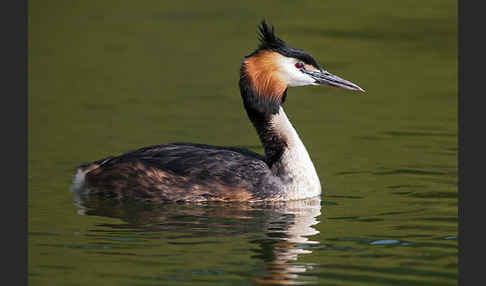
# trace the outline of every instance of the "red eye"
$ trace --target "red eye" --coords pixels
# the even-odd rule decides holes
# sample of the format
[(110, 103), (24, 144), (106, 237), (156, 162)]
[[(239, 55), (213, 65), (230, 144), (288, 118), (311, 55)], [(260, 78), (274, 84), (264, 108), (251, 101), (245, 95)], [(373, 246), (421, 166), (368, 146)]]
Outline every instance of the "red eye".
[(295, 67), (299, 69), (302, 69), (304, 67), (303, 63), (299, 62), (295, 64)]

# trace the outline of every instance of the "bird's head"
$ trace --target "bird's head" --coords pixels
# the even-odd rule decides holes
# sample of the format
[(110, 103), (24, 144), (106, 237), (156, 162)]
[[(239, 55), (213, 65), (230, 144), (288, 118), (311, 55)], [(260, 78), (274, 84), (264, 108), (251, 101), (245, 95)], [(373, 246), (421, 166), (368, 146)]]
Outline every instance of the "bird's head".
[[(291, 47), (286, 43), (275, 35), (273, 26), (270, 28), (263, 20), (259, 27), (259, 34), (260, 44), (258, 48), (244, 59), (241, 70), (240, 86), (246, 104), (251, 104), (254, 108), (263, 109), (265, 113), (269, 111), (273, 113), (278, 112), (278, 108), (285, 99), (286, 92), (288, 87), (325, 84), (346, 89), (358, 91), (365, 91), (357, 85), (334, 75), (323, 69), (309, 53), (301, 49)], [(244, 97), (249, 95), (249, 99)]]

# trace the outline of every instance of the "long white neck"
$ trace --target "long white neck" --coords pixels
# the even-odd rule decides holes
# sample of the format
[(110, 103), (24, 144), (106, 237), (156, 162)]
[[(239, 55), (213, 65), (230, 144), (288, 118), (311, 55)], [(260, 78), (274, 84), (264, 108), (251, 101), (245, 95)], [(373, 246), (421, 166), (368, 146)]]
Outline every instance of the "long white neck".
[(295, 199), (303, 199), (317, 196), (321, 194), (321, 185), (317, 174), (315, 168), (305, 147), (291, 123), (287, 117), (282, 107), (280, 107), (279, 112), (271, 117), (270, 121), (271, 127), (286, 143), (286, 145), (281, 156), (272, 166), (272, 172), (279, 177), (283, 181), (285, 190), (284, 191), (286, 199), (290, 200)]

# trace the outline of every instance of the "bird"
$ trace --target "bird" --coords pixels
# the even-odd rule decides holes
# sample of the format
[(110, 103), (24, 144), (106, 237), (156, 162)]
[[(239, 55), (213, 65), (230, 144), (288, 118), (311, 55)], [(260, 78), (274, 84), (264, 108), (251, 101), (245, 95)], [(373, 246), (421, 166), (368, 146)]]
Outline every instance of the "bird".
[(262, 20), (258, 26), (258, 34), (259, 44), (253, 52), (243, 58), (240, 69), (239, 85), (243, 106), (263, 146), (264, 155), (242, 148), (180, 142), (149, 146), (115, 156), (111, 156), (77, 166), (74, 176), (74, 188), (80, 195), (98, 195), (119, 200), (130, 199), (153, 202), (212, 202), (253, 202), (286, 201), (298, 200), (321, 196), (322, 190), (320, 181), (309, 154), (295, 129), (284, 112), (283, 107), (289, 87), (328, 85), (349, 90), (364, 92), (362, 88), (323, 69), (311, 55), (303, 49), (294, 48), (275, 35), (275, 27)]

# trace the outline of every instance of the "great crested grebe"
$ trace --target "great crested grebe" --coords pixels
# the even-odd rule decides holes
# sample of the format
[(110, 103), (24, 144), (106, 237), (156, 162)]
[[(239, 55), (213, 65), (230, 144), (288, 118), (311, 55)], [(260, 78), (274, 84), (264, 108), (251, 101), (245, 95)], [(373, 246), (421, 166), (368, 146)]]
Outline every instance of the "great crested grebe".
[(364, 91), (357, 85), (325, 71), (310, 54), (303, 50), (291, 47), (274, 34), (274, 27), (270, 29), (263, 20), (259, 27), (260, 45), (254, 52), (244, 58), (241, 66), (239, 85), (244, 107), (259, 136), (264, 148), (265, 156), (245, 149), (186, 143), (174, 143), (147, 147), (116, 156), (112, 156), (79, 166), (75, 177), (74, 186), (77, 191), (83, 194), (97, 194), (120, 199), (128, 198), (140, 200), (157, 201), (281, 201), (311, 198), (321, 194), (321, 185), (313, 164), (306, 149), (286, 115), (282, 107), (286, 97), (288, 87), (326, 84), (351, 90)]

